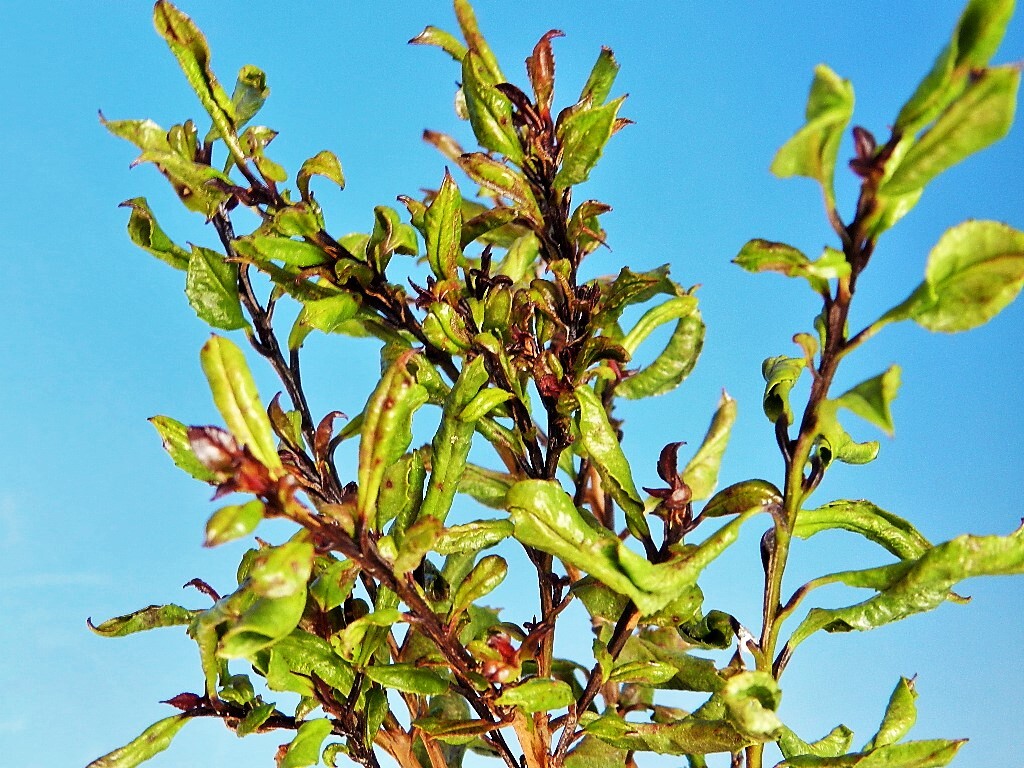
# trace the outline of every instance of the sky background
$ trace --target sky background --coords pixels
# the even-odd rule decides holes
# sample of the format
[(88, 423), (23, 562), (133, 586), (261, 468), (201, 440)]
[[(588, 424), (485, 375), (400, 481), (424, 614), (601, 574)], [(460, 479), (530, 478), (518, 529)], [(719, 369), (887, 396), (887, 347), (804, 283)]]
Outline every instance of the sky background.
[[(8, 184), (0, 215), (4, 260), (0, 467), (0, 741), (4, 763), (22, 768), (81, 767), (172, 712), (158, 700), (202, 687), (195, 648), (178, 628), (112, 641), (91, 635), (84, 624), (155, 603), (205, 604), (203, 597), (179, 586), (198, 576), (227, 591), (244, 544), (201, 549), (210, 491), (173, 468), (146, 418), (163, 413), (195, 425), (217, 421), (197, 360), (208, 331), (184, 301), (183, 277), (130, 244), (121, 200), (146, 195), (165, 229), (179, 242), (215, 243), (199, 216), (185, 212), (152, 166), (128, 171), (134, 148), (106, 134), (96, 118), (152, 118), (166, 127), (202, 112), (150, 21), (150, 3), (0, 2), (0, 168)], [(778, 276), (750, 276), (728, 262), (753, 236), (789, 242), (814, 255), (833, 240), (811, 181), (774, 179), (766, 170), (775, 150), (800, 124), (813, 66), (823, 61), (855, 84), (858, 105), (854, 120), (881, 135), (945, 42), (962, 6), (957, 0), (732, 2), (477, 2), (480, 23), (511, 79), (523, 84), (522, 60), (548, 28), (566, 32), (555, 44), (561, 105), (574, 100), (601, 45), (611, 46), (623, 68), (612, 94), (630, 93), (622, 113), (637, 123), (615, 136), (591, 181), (576, 194), (612, 204), (605, 222), (612, 250), (595, 253), (586, 276), (671, 264), (675, 280), (697, 285), (708, 332), (704, 355), (693, 376), (671, 395), (621, 407), (638, 484), (654, 485), (658, 448), (672, 440), (698, 444), (722, 387), (739, 400), (740, 417), (721, 472), (723, 485), (753, 476), (780, 482), (781, 464), (760, 405), (762, 358), (796, 353), (791, 334), (808, 329), (817, 308), (807, 288)], [(445, 160), (419, 138), (427, 127), (468, 137), (451, 110), (457, 68), (442, 52), (404, 44), (427, 24), (456, 28), (446, 2), (355, 3), (182, 0), (212, 42), (214, 66), (228, 88), (243, 63), (265, 68), (273, 93), (259, 120), (281, 132), (270, 154), (292, 171), (321, 148), (339, 154), (349, 183), (344, 193), (316, 187), (332, 233), (369, 230), (374, 206), (440, 183)], [(911, 325), (890, 328), (850, 359), (836, 392), (900, 362), (904, 385), (893, 409), (898, 430), (873, 465), (831, 471), (815, 500), (865, 497), (912, 521), (934, 542), (965, 532), (1009, 534), (1020, 519), (1024, 307), (1019, 302), (981, 330), (935, 337)], [(975, 599), (869, 633), (815, 637), (803, 646), (783, 679), (782, 718), (810, 741), (842, 721), (855, 730), (857, 747), (872, 735), (897, 677), (918, 675), (920, 717), (914, 738), (970, 737), (957, 766), (1017, 765), (1022, 751), (1024, 581), (973, 581), (961, 589)], [(859, 288), (852, 321), (858, 328), (904, 298), (921, 278), (927, 252), (944, 230), (966, 218), (992, 218), (1024, 229), (1024, 132), (1019, 125), (1002, 143), (941, 176), (901, 225), (885, 236)], [(315, 410), (358, 413), (375, 380), (376, 348), (371, 342), (310, 340), (304, 370)], [(285, 733), (239, 740), (214, 721), (189, 724), (153, 768), (271, 764)], [(750, 627), (758, 625), (761, 577), (756, 545), (764, 523), (751, 524), (739, 543), (706, 574), (706, 606), (731, 611)], [(817, 574), (886, 560), (878, 550), (838, 533), (795, 545), (787, 592)], [(519, 621), (534, 611), (528, 572), (516, 569), (492, 599)], [(1014, 19), (997, 61), (1024, 59), (1024, 18)], [(577, 612), (578, 630), (563, 633), (561, 654), (589, 653), (589, 630)], [(856, 185), (840, 168), (839, 194), (848, 215)], [(817, 593), (823, 605), (841, 605), (860, 598), (838, 590)], [(257, 371), (265, 401), (278, 390), (265, 370)], [(850, 420), (856, 438), (877, 439), (872, 427)], [(680, 760), (644, 757), (641, 766), (677, 766)], [(354, 477), (355, 465), (342, 454), (342, 476)], [(280, 526), (260, 534), (280, 541), (288, 532)]]

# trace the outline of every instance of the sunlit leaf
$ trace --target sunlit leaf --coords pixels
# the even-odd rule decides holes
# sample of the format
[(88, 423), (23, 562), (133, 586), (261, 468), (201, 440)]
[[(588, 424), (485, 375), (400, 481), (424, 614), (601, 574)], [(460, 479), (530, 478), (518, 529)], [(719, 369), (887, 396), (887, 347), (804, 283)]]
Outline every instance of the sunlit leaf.
[(915, 723), (917, 718), (916, 699), (918, 695), (914, 688), (913, 680), (901, 677), (890, 698), (880, 726), (873, 738), (867, 743), (862, 751), (867, 752), (898, 742), (908, 733)]
[(822, 531), (840, 529), (857, 533), (904, 560), (918, 559), (932, 546), (912, 524), (902, 518), (888, 512), (865, 500), (849, 501), (842, 500), (831, 502), (816, 509), (799, 511), (792, 534), (804, 540)]
[(501, 695), (497, 698), (496, 703), (507, 706), (516, 706), (529, 713), (558, 709), (569, 705), (574, 699), (571, 687), (564, 682), (557, 680), (542, 678), (531, 678), (516, 686), (504, 688)]
[(435, 672), (427, 669), (419, 668), (411, 664), (394, 664), (390, 665), (374, 665), (366, 668), (365, 673), (367, 677), (385, 687), (408, 693), (423, 695), (437, 695), (446, 692), (449, 686), (448, 682)]
[(184, 270), (188, 267), (189, 253), (172, 241), (160, 227), (145, 198), (140, 197), (122, 202), (119, 206), (132, 208), (127, 228), (129, 236), (133, 243), (176, 269)]
[(105, 637), (121, 637), (135, 633), (161, 627), (188, 625), (199, 612), (187, 609), (170, 603), (169, 605), (152, 605), (131, 613), (106, 620), (98, 625), (94, 625), (88, 620), (88, 627), (95, 633)]
[(148, 728), (134, 740), (128, 744), (90, 763), (86, 768), (134, 768), (159, 753), (167, 749), (174, 737), (190, 718), (187, 714), (179, 714), (159, 721)]
[(320, 749), (324, 740), (331, 732), (333, 727), (331, 721), (326, 719), (314, 719), (302, 723), (279, 764), (279, 768), (302, 768), (319, 764), (320, 759)]
[(225, 330), (233, 330), (246, 327), (248, 323), (243, 313), (238, 293), (238, 265), (227, 262), (221, 253), (194, 245), (187, 266), (185, 290), (189, 303), (201, 319), (213, 327)]
[(207, 468), (197, 457), (187, 436), (188, 426), (176, 420), (166, 416), (154, 416), (149, 419), (161, 437), (163, 446), (175, 464), (177, 466), (194, 478), (206, 482), (212, 482), (217, 475)]
[(736, 416), (736, 401), (723, 391), (717, 409), (701, 445), (683, 470), (682, 477), (690, 490), (692, 499), (697, 500), (707, 498), (713, 493), (717, 484), (720, 465)]

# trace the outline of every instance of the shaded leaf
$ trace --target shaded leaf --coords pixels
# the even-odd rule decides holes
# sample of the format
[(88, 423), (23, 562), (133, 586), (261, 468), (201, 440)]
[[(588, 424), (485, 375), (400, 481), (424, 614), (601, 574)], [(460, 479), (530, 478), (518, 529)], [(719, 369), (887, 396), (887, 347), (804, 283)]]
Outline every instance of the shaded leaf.
[(759, 508), (774, 514), (774, 510), (780, 507), (783, 499), (780, 490), (773, 484), (764, 480), (754, 479), (734, 484), (716, 493), (707, 503), (701, 513), (702, 517), (718, 517), (735, 514), (741, 514), (749, 510)]
[(786, 424), (792, 424), (794, 419), (789, 402), (789, 393), (802, 373), (807, 362), (802, 358), (794, 358), (783, 356), (767, 358), (762, 365), (762, 374), (766, 382), (763, 404), (764, 411), (769, 420), (774, 423), (784, 418)]
[(496, 555), (489, 555), (481, 559), (457, 587), (452, 602), (451, 614), (455, 615), (465, 610), (472, 604), (495, 589), (506, 577), (508, 570), (507, 562), (501, 557)]
[(941, 768), (949, 764), (966, 741), (929, 740), (931, 741), (916, 741), (882, 747), (871, 752), (846, 754), (834, 757), (821, 757), (806, 755), (792, 758), (777, 764), (774, 768)]
[(189, 303), (203, 321), (216, 328), (230, 330), (247, 327), (248, 323), (243, 313), (238, 293), (238, 264), (226, 262), (223, 255), (215, 251), (194, 245), (187, 266), (185, 290)]
[(508, 98), (494, 86), (505, 79), (496, 77), (489, 69), (486, 57), (471, 42), (470, 49), (462, 60), (462, 90), (465, 96), (465, 104), (469, 119), (478, 142), (485, 148), (502, 154), (514, 163), (522, 163), (523, 152), (512, 121), (512, 105)]
[(461, 254), (461, 240), (462, 224), (461, 203), (462, 197), (458, 187), (447, 170), (440, 189), (427, 209), (424, 218), (424, 232), (426, 243), (428, 262), (436, 277), (443, 280), (456, 278), (458, 259)]
[(913, 680), (901, 677), (892, 693), (880, 726), (873, 738), (865, 746), (862, 751), (867, 752), (898, 742), (905, 737), (915, 723), (917, 718), (916, 699), (918, 695), (914, 689)]
[(448, 527), (443, 530), (440, 536), (434, 544), (433, 550), (442, 555), (448, 555), (469, 552), (475, 552), (496, 545), (513, 534), (514, 526), (509, 520), (481, 520), (473, 522)]
[(891, 404), (896, 395), (901, 382), (901, 368), (894, 364), (884, 373), (863, 382), (835, 399), (839, 405), (848, 409), (880, 428), (891, 436), (894, 430), (891, 412)]

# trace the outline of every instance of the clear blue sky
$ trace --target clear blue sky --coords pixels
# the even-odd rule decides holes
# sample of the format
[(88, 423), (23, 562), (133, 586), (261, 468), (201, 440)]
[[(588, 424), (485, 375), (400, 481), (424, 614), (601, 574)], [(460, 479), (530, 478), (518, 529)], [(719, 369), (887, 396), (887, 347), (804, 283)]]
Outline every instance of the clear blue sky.
[[(103, 618), (157, 602), (203, 603), (179, 586), (195, 577), (228, 585), (243, 547), (200, 548), (210, 492), (171, 467), (145, 418), (162, 412), (193, 424), (217, 421), (196, 358), (208, 331), (186, 306), (179, 274), (129, 244), (119, 201), (144, 194), (177, 241), (214, 242), (197, 216), (184, 213), (151, 166), (129, 171), (133, 148), (102, 131), (96, 117), (150, 117), (167, 127), (201, 111), (151, 24), (149, 2), (0, 4), (0, 166), (8, 188), (0, 213), (5, 272), (2, 328), (0, 539), (0, 762), (21, 768), (80, 767), (171, 712), (157, 701), (201, 686), (195, 649), (178, 629), (106, 641), (86, 631), (85, 617)], [(881, 135), (947, 38), (962, 5), (958, 0), (731, 2), (480, 2), (479, 19), (510, 76), (522, 83), (521, 62), (542, 32), (557, 27), (568, 35), (555, 43), (562, 95), (575, 95), (602, 43), (613, 48), (623, 68), (614, 92), (631, 94), (622, 113), (637, 122), (615, 138), (583, 195), (613, 204), (606, 226), (613, 251), (595, 255), (589, 275), (670, 263), (677, 281), (697, 283), (709, 332), (704, 356), (694, 376), (672, 395), (627, 408), (627, 452), (637, 460), (638, 481), (651, 485), (658, 447), (671, 440), (699, 441), (721, 387), (739, 400), (741, 418), (723, 468), (724, 483), (756, 475), (779, 481), (780, 465), (760, 403), (762, 358), (792, 352), (791, 334), (807, 329), (816, 310), (809, 291), (777, 276), (749, 276), (728, 262), (752, 236), (787, 241), (813, 254), (832, 241), (812, 182), (775, 180), (766, 170), (774, 151), (800, 124), (813, 65), (823, 61), (854, 82), (859, 103), (854, 120)], [(303, 158), (328, 147), (340, 156), (350, 184), (345, 192), (320, 194), (334, 233), (369, 229), (373, 206), (439, 183), (444, 160), (418, 138), (425, 126), (466, 136), (451, 110), (457, 68), (439, 51), (404, 45), (427, 24), (455, 27), (446, 2), (355, 3), (182, 0), (211, 40), (216, 70), (230, 84), (242, 63), (266, 69), (274, 92), (260, 120), (281, 132), (272, 156), (294, 172)], [(912, 326), (889, 329), (854, 358), (841, 386), (902, 363), (905, 382), (894, 409), (898, 433), (873, 466), (835, 470), (817, 499), (865, 497), (916, 522), (927, 537), (940, 542), (961, 532), (1009, 533), (1020, 519), (1024, 307), (1019, 302), (982, 330), (936, 338)], [(868, 739), (899, 675), (918, 675), (920, 718), (915, 737), (971, 737), (958, 766), (1018, 765), (1022, 753), (1024, 580), (968, 583), (975, 600), (867, 634), (817, 637), (804, 646), (784, 678), (783, 718), (809, 739), (841, 721)], [(902, 299), (920, 279), (927, 251), (945, 229), (966, 218), (993, 218), (1024, 229), (1024, 129), (1020, 125), (1001, 144), (942, 176), (903, 223), (886, 235), (860, 287), (854, 323), (867, 321)], [(370, 344), (311, 342), (306, 371), (316, 410), (358, 412), (371, 386), (376, 354)], [(214, 722), (188, 726), (153, 768), (272, 763), (277, 735), (240, 741)], [(754, 527), (708, 575), (708, 606), (730, 610), (752, 627), (759, 617), (758, 531)], [(877, 554), (838, 535), (797, 546), (790, 585)], [(1013, 22), (998, 61), (1024, 59), (1024, 14)], [(498, 597), (521, 615), (533, 610), (512, 576)], [(277, 388), (261, 371), (261, 390), (267, 399)], [(675, 766), (679, 761), (644, 758), (643, 766)], [(842, 173), (846, 212), (853, 185)]]

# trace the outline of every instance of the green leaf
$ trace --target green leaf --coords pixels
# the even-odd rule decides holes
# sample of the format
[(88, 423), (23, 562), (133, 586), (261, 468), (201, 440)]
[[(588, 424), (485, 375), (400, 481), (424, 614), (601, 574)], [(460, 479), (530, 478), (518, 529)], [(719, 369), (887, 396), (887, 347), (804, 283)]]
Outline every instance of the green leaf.
[(320, 760), (320, 749), (323, 742), (332, 731), (333, 727), (331, 721), (326, 719), (315, 719), (302, 723), (279, 764), (279, 768), (301, 768), (317, 765)]
[(249, 448), (255, 458), (270, 469), (280, 470), (283, 466), (276, 450), (274, 437), (268, 416), (260, 401), (256, 387), (242, 351), (230, 340), (213, 334), (203, 347), (200, 354), (201, 365), (211, 388), (215, 405), (235, 438)]
[(359, 572), (358, 568), (352, 560), (340, 560), (332, 562), (323, 569), (309, 585), (309, 594), (317, 603), (321, 610), (325, 612), (342, 605), (349, 596)]
[(230, 330), (247, 327), (248, 323), (243, 313), (238, 293), (238, 264), (226, 262), (223, 255), (210, 249), (194, 246), (187, 265), (185, 292), (189, 303), (203, 321), (216, 328)]
[(437, 695), (445, 693), (449, 687), (448, 682), (435, 672), (409, 664), (394, 664), (392, 665), (375, 665), (367, 667), (364, 672), (368, 678), (387, 688), (394, 689), (402, 692), (423, 695)]
[(469, 153), (460, 158), (460, 166), (469, 177), (483, 188), (508, 199), (513, 203), (519, 215), (538, 223), (543, 220), (539, 207), (527, 181), (520, 173), (483, 153)]
[(611, 49), (603, 47), (593, 67), (583, 88), (579, 99), (580, 103), (588, 102), (598, 105), (603, 104), (609, 94), (620, 67)]
[(675, 677), (677, 671), (672, 665), (655, 661), (630, 661), (616, 665), (612, 670), (608, 680), (612, 682), (625, 683), (640, 683), (645, 685), (660, 686)]
[(459, 481), (459, 492), (470, 496), (478, 502), (486, 506), (497, 509), (504, 509), (504, 500), (506, 492), (514, 481), (513, 476), (508, 473), (487, 469), (467, 462), (466, 467)]
[(172, 241), (160, 227), (145, 198), (139, 197), (122, 202), (119, 207), (132, 208), (127, 228), (130, 239), (133, 243), (176, 269), (186, 270), (189, 262), (189, 253)]
[(949, 43), (940, 54), (932, 69), (919, 85), (913, 95), (901, 109), (895, 124), (895, 129), (905, 133), (913, 133), (933, 120), (963, 88), (965, 82), (974, 71), (984, 68), (999, 47), (1014, 9), (1015, 0), (970, 0), (960, 18)]
[(105, 637), (121, 637), (135, 633), (161, 627), (188, 625), (199, 612), (187, 609), (170, 603), (169, 605), (152, 605), (131, 613), (109, 619), (98, 625), (93, 625), (91, 620), (87, 620), (88, 627), (95, 633)]
[(393, 571), (397, 576), (403, 577), (416, 569), (422, 562), (427, 553), (432, 549), (443, 527), (441, 522), (434, 518), (426, 517), (419, 520), (404, 530), (400, 532), (398, 553), (392, 565)]
[(693, 585), (704, 568), (736, 540), (741, 524), (760, 509), (750, 510), (709, 536), (702, 544), (675, 551), (669, 560), (655, 565), (631, 550), (612, 532), (588, 523), (559, 484), (553, 481), (527, 480), (514, 484), (505, 497), (518, 541), (553, 555), (593, 576), (613, 590), (632, 599), (643, 615), (651, 615), (666, 607), (685, 589)]
[(157, 0), (154, 9), (154, 23), (159, 34), (164, 38), (201, 103), (209, 115), (236, 162), (244, 163), (245, 155), (237, 139), (235, 105), (215, 77), (210, 64), (210, 52), (205, 38), (191, 19), (166, 0)]
[(296, 185), (299, 189), (303, 200), (310, 201), (309, 180), (316, 175), (322, 176), (335, 183), (339, 188), (344, 189), (345, 185), (345, 180), (340, 161), (333, 152), (324, 150), (303, 162), (296, 177)]
[(719, 517), (736, 514), (741, 514), (752, 509), (760, 508), (773, 514), (782, 504), (782, 494), (775, 485), (765, 480), (754, 479), (734, 484), (716, 493), (707, 503), (701, 513), (703, 517)]
[(584, 728), (586, 733), (620, 749), (673, 755), (704, 754), (723, 752), (737, 752), (757, 741), (740, 733), (726, 720), (703, 720), (691, 716), (669, 724), (650, 724), (629, 722), (614, 714), (606, 714), (587, 723)]
[(832, 609), (813, 608), (788, 641), (792, 649), (820, 628), (830, 632), (858, 630), (865, 631), (938, 607), (949, 597), (951, 589), (959, 582), (970, 577), (988, 575), (1011, 575), (1024, 573), (1024, 527), (1007, 536), (978, 536), (964, 535), (931, 548), (916, 560), (862, 573), (864, 577), (876, 575), (886, 577), (877, 584), (878, 594), (863, 602), (848, 607)]
[(506, 577), (508, 570), (507, 563), (502, 557), (495, 555), (489, 555), (481, 559), (458, 586), (452, 601), (451, 615), (455, 615), (467, 609), (472, 604), (495, 589)]
[(941, 768), (949, 764), (966, 741), (928, 740), (930, 741), (916, 741), (882, 747), (871, 752), (846, 754), (834, 757), (819, 757), (807, 755), (792, 758), (777, 764), (774, 768)]
[(130, 743), (90, 763), (86, 768), (134, 768), (159, 753), (167, 749), (174, 737), (191, 717), (185, 714), (179, 714), (159, 721), (148, 728)]
[(700, 447), (686, 466), (682, 474), (683, 480), (691, 490), (692, 499), (699, 500), (711, 496), (717, 484), (720, 465), (736, 416), (736, 401), (723, 391), (716, 412)]
[(301, 588), (288, 596), (279, 598), (260, 597), (254, 600), (236, 620), (232, 621), (217, 646), (217, 655), (221, 658), (229, 659), (238, 658), (250, 658), (258, 652), (275, 644), (290, 634), (297, 626), (302, 616), (306, 601), (306, 590), (304, 582)]
[(831, 502), (816, 509), (799, 511), (792, 534), (804, 540), (825, 530), (842, 529), (856, 533), (881, 546), (902, 560), (917, 560), (931, 547), (930, 542), (921, 535), (911, 523), (874, 505), (866, 500), (850, 501), (843, 500)]
[(763, 398), (763, 408), (766, 415), (773, 424), (784, 418), (786, 424), (793, 424), (794, 418), (789, 402), (789, 393), (802, 373), (807, 362), (802, 358), (794, 358), (783, 356), (767, 358), (762, 365), (762, 374), (766, 382), (765, 392)]
[(240, 738), (247, 736), (258, 731), (263, 724), (275, 713), (275, 704), (271, 703), (264, 703), (257, 705), (246, 714), (235, 729), (236, 735)]
[(513, 534), (514, 528), (513, 524), (507, 520), (481, 520), (445, 528), (435, 543), (433, 548), (438, 554), (447, 555), (478, 551), (496, 545)]
[[(671, 666), (676, 673), (662, 687), (668, 689), (693, 691), (716, 692), (723, 688), (725, 681), (711, 659), (694, 656), (688, 652), (693, 646), (681, 636), (677, 627), (692, 619), (700, 609), (698, 601), (693, 610), (679, 614), (679, 620), (660, 629), (646, 631), (639, 637), (639, 647), (653, 660)], [(699, 592), (695, 586), (694, 591)]]
[(622, 450), (618, 435), (611, 425), (604, 404), (592, 388), (583, 383), (574, 390), (579, 409), (577, 424), (580, 436), (580, 444), (600, 476), (602, 487), (624, 511), (627, 525), (632, 534), (641, 540), (649, 539), (651, 532), (644, 516), (644, 504), (634, 483), (629, 464)]
[(484, 356), (479, 355), (464, 367), (451, 391), (444, 401), (441, 422), (432, 442), (430, 475), (420, 512), (421, 516), (430, 516), (444, 521), (451, 509), (469, 453), (476, 422), (464, 419), (467, 410), (488, 381)]
[(496, 78), (488, 69), (486, 58), (470, 43), (470, 49), (462, 60), (462, 89), (465, 96), (466, 109), (475, 135), (481, 147), (502, 154), (516, 165), (523, 161), (523, 151), (512, 121), (512, 105), (508, 98), (493, 86), (505, 80)]
[(505, 706), (516, 706), (528, 713), (546, 711), (565, 707), (575, 701), (571, 687), (563, 681), (546, 678), (531, 678), (513, 687), (506, 686), (495, 703)]
[(458, 277), (457, 267), (461, 249), (462, 219), (461, 208), (462, 196), (457, 185), (446, 169), (442, 185), (426, 211), (424, 218), (424, 232), (426, 243), (428, 263), (437, 279), (454, 279)]
[(388, 467), (403, 456), (412, 440), (411, 425), (413, 414), (428, 398), (424, 387), (416, 382), (408, 367), (418, 355), (414, 350), (408, 350), (397, 357), (384, 373), (363, 411), (363, 422), (359, 447), (358, 489), (357, 508), (359, 517), (374, 529), (379, 531), (380, 522), (377, 517), (376, 504), (381, 482)]
[(424, 458), (425, 450), (416, 450), (407, 454), (386, 469), (378, 498), (378, 517), (382, 525), (392, 519), (396, 521), (392, 530), (392, 535), (396, 534), (400, 537), (411, 522), (417, 518), (422, 502), (426, 477), (426, 472)]
[(293, 540), (279, 546), (264, 547), (259, 550), (253, 559), (248, 572), (249, 588), (257, 595), (267, 598), (282, 598), (291, 596), (299, 592), (305, 592), (312, 568), (314, 547), (311, 542), (299, 540)]
[(204, 545), (210, 547), (232, 541), (252, 533), (263, 519), (265, 508), (264, 502), (257, 499), (244, 504), (225, 506), (213, 513), (207, 523)]
[(301, 630), (296, 630), (270, 647), (268, 665), (262, 670), (266, 675), (268, 687), (272, 690), (293, 692), (305, 696), (314, 696), (312, 676), (316, 676), (342, 695), (348, 695), (354, 680), (354, 673), (350, 666), (337, 654), (325, 640)]
[(874, 737), (867, 744), (862, 751), (867, 752), (899, 742), (908, 733), (915, 723), (917, 718), (916, 699), (918, 695), (914, 688), (913, 680), (901, 677), (890, 698), (880, 726)]
[(788, 759), (805, 755), (809, 755), (817, 757), (836, 757), (845, 754), (852, 743), (853, 733), (850, 729), (843, 725), (838, 725), (824, 737), (813, 743), (808, 743), (799, 738), (793, 731), (788, 728), (784, 727), (778, 741), (779, 747), (784, 757)]
[(171, 149), (166, 130), (151, 120), (117, 120), (109, 121), (100, 113), (100, 122), (110, 133), (131, 143), (145, 152), (151, 150), (170, 153)]
[(778, 737), (783, 726), (775, 713), (781, 700), (781, 692), (776, 681), (769, 673), (758, 671), (746, 671), (734, 675), (728, 679), (720, 694), (725, 703), (727, 716), (740, 732), (759, 741), (772, 740)]
[(217, 476), (198, 460), (187, 437), (188, 426), (167, 416), (154, 416), (149, 419), (162, 439), (163, 448), (167, 451), (175, 465), (197, 480), (210, 483)]
[(947, 231), (929, 254), (924, 283), (901, 305), (888, 313), (882, 320), (891, 321), (909, 318), (930, 331), (953, 332), (967, 330), (984, 324), (1014, 300), (1024, 285), (1024, 233), (999, 222), (989, 221), (967, 221)]
[(585, 108), (573, 112), (558, 126), (558, 139), (560, 143), (562, 163), (554, 179), (554, 187), (559, 190), (587, 181), (590, 173), (602, 155), (604, 148), (614, 131), (617, 114), (625, 98), (621, 97), (607, 104)]
[(327, 264), (330, 260), (327, 254), (318, 246), (299, 240), (293, 240), (288, 237), (252, 236), (234, 241), (233, 246), (238, 255), (251, 258), (258, 264), (267, 261), (279, 261), (286, 265), (303, 269)]
[(1008, 133), (1013, 121), (1021, 72), (1016, 67), (1008, 66), (983, 70), (966, 89), (938, 118), (930, 129), (903, 155), (891, 176), (880, 186), (879, 193), (884, 196), (907, 194), (923, 187), (942, 172), (1002, 138)]
[(681, 383), (693, 369), (700, 354), (704, 342), (705, 328), (700, 313), (696, 308), (696, 298), (691, 296), (684, 296), (669, 300), (664, 304), (651, 310), (643, 316), (638, 324), (622, 341), (622, 346), (632, 355), (638, 345), (656, 326), (673, 318), (679, 318), (666, 346), (650, 365), (636, 372), (618, 384), (615, 393), (629, 399), (637, 399), (659, 395), (669, 392)]
[(833, 179), (836, 159), (843, 134), (853, 112), (854, 100), (853, 88), (849, 81), (843, 79), (825, 65), (816, 66), (806, 108), (806, 123), (778, 152), (772, 162), (771, 171), (779, 177), (802, 176), (817, 180), (821, 185), (830, 208), (834, 204)]
[(820, 431), (817, 442), (818, 455), (826, 468), (835, 460), (856, 465), (869, 463), (876, 458), (880, 447), (878, 441), (869, 441), (861, 443), (855, 442), (838, 421), (837, 413), (840, 403), (835, 400), (826, 400), (820, 405), (818, 413), (818, 427)]
[(754, 239), (745, 244), (738, 255), (733, 259), (733, 263), (750, 272), (757, 273), (769, 271), (781, 273), (789, 277), (801, 277), (807, 279), (814, 291), (826, 294), (829, 290), (828, 279), (849, 276), (851, 268), (842, 252), (831, 249), (827, 249), (821, 258), (813, 262), (799, 250), (786, 244), (759, 239)]
[(891, 403), (895, 398), (901, 382), (901, 368), (894, 364), (884, 373), (865, 381), (838, 397), (836, 402), (880, 428), (891, 436), (894, 430), (891, 412)]

